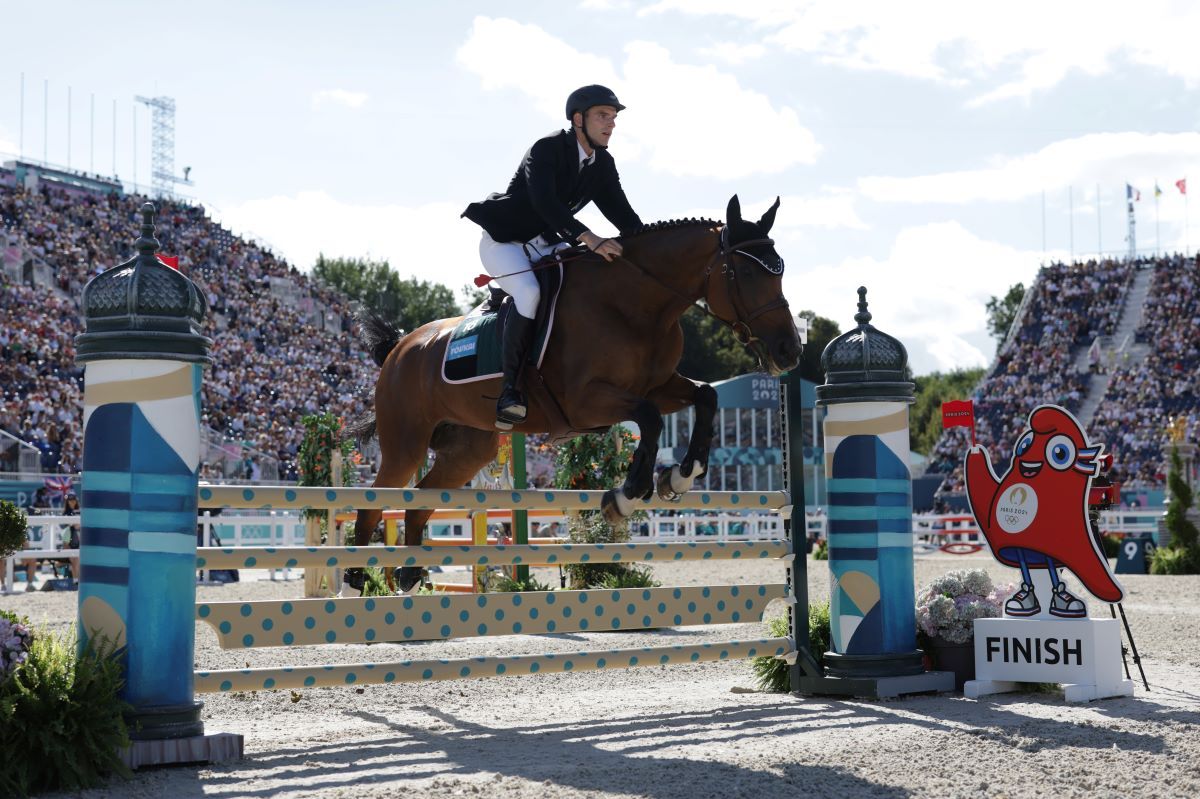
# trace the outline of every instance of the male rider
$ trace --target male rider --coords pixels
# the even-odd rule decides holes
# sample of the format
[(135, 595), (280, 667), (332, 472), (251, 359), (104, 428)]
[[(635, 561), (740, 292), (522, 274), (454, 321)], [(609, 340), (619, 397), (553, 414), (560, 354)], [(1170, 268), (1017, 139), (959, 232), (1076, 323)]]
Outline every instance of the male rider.
[(462, 215), (483, 227), (479, 253), (485, 269), (513, 299), (516, 313), (509, 315), (505, 325), (502, 356), (503, 386), (497, 404), (497, 426), (504, 430), (526, 419), (527, 403), (519, 388), (519, 373), (531, 342), (540, 295), (537, 279), (529, 269), (531, 261), (578, 241), (609, 261), (622, 254), (622, 246), (614, 239), (604, 239), (591, 232), (573, 216), (593, 200), (605, 218), (624, 234), (642, 226), (624, 194), (614, 160), (607, 150), (618, 113), (625, 108), (609, 88), (590, 84), (571, 93), (566, 102), (566, 116), (572, 127), (539, 139), (526, 153), (506, 191), (469, 205)]

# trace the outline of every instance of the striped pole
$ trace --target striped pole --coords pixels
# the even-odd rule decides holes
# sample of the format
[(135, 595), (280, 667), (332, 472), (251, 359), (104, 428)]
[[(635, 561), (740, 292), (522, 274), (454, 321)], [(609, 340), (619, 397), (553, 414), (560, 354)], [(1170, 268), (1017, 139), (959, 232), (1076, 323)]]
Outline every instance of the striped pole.
[(136, 740), (184, 739), (203, 735), (199, 703), (195, 702), (193, 672), (197, 482), (200, 453), (199, 419), (201, 372), (211, 341), (199, 334), (207, 306), (203, 295), (188, 278), (157, 261), (152, 204), (142, 207), (144, 219), (134, 258), (97, 276), (86, 286), (82, 299), (87, 331), (76, 339), (77, 360), (85, 366), (84, 426), (79, 601), (79, 645), (81, 653), (97, 638), (124, 648), (124, 698), (133, 708), (128, 717), (131, 737)]

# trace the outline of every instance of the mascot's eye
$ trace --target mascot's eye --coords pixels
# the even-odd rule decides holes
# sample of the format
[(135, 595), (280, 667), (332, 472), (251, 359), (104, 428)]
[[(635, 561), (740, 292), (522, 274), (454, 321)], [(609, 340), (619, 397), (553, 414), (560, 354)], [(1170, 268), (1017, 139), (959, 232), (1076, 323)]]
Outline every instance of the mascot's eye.
[(1057, 435), (1050, 439), (1046, 447), (1046, 458), (1051, 467), (1058, 470), (1067, 470), (1075, 461), (1076, 450), (1074, 442), (1067, 435)]
[(1034, 434), (1032, 431), (1028, 431), (1018, 442), (1015, 448), (1015, 455), (1019, 457), (1025, 454), (1029, 449), (1033, 442)]

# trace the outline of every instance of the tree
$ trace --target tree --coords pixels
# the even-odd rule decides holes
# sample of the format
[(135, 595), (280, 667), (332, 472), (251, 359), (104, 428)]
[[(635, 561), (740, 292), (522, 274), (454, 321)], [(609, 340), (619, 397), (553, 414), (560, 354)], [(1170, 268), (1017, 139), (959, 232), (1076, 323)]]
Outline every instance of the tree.
[(414, 278), (401, 279), (386, 260), (376, 261), (365, 258), (327, 258), (321, 253), (312, 272), (316, 278), (383, 317), (403, 331), (409, 332), (430, 321), (460, 315), (461, 311), (452, 291), (444, 285)]
[(707, 383), (719, 381), (757, 370), (755, 358), (739, 343), (726, 326), (697, 307), (690, 307), (680, 319), (684, 337), (684, 352), (677, 371), (685, 377)]
[(823, 383), (825, 378), (820, 361), (822, 353), (829, 342), (841, 335), (840, 327), (836, 322), (820, 316), (809, 310), (801, 310), (798, 315), (808, 321), (808, 341), (804, 346), (800, 367), (801, 377), (817, 384)]
[(953, 370), (945, 374), (938, 372), (915, 378), (916, 400), (910, 411), (910, 446), (913, 451), (925, 454), (931, 453), (942, 432), (941, 406), (943, 402), (963, 399), (970, 396), (985, 372), (983, 368)]
[(1168, 476), (1168, 487), (1170, 498), (1164, 521), (1166, 529), (1170, 534), (1170, 547), (1193, 551), (1197, 546), (1200, 532), (1188, 517), (1188, 512), (1194, 501), (1193, 491), (1184, 477), (1182, 463), (1177, 446), (1171, 448), (1171, 461)]
[(997, 349), (1001, 346), (1007, 337), (1025, 294), (1025, 289), (1022, 283), (1016, 283), (1010, 287), (1003, 299), (992, 296), (985, 305), (988, 315), (988, 331), (997, 341)]

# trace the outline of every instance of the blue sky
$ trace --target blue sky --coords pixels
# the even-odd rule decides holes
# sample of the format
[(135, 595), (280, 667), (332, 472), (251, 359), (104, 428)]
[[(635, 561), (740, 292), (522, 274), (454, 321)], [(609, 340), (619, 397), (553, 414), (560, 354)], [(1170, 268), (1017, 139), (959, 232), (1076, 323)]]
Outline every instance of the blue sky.
[[(0, 4), (0, 24), (9, 31), (0, 60), (0, 160), (21, 150), (20, 75), (25, 72), (24, 154), (63, 165), (68, 162), (67, 88), (72, 87), (70, 165), (132, 179), (134, 95), (168, 95), (176, 100), (176, 167), (191, 166), (195, 187), (186, 190), (237, 231), (258, 236), (305, 270), (317, 254), (386, 257), (399, 272), (460, 287), (479, 272), (477, 227), (457, 217), (466, 203), (503, 188), (532, 140), (561, 126), (564, 96), (580, 83), (605, 82), (627, 103), (611, 147), (632, 202), (644, 220), (703, 215), (719, 217), (734, 192), (750, 217), (782, 195), (775, 236), (788, 265), (784, 283), (793, 309), (812, 309), (849, 327), (858, 284), (868, 285), (876, 325), (905, 341), (916, 373), (988, 363), (995, 349), (985, 330), (984, 302), (1017, 281), (1029, 282), (1043, 260), (1126, 250), (1124, 182), (1138, 186), (1138, 248), (1181, 249), (1200, 240), (1200, 220), (1188, 220), (1175, 181), (1200, 170), (1200, 49), (1194, 46), (1200, 7), (1171, 2), (1115, 3), (816, 2), (681, 0), (496, 3), (67, 3), (50, 1)], [(137, 107), (138, 182), (150, 174), (150, 113)], [(593, 210), (581, 216), (600, 233), (612, 230)], [(43, 131), (43, 81), (49, 79), (49, 130)], [(112, 135), (114, 99), (118, 131), (114, 165)], [(89, 116), (95, 95), (94, 156)]]

